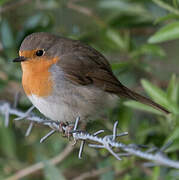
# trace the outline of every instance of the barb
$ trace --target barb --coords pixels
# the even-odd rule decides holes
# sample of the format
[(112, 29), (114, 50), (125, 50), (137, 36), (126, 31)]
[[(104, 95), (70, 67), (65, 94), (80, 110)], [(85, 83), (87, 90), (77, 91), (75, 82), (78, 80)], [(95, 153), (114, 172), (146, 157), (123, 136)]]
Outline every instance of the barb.
[(14, 100), (13, 107), (16, 108), (20, 99), (20, 92), (16, 92), (14, 96)]
[[(161, 148), (152, 148), (148, 149), (145, 147), (146, 150), (142, 150), (142, 146), (137, 145), (133, 144), (129, 144), (127, 145), (116, 140), (118, 136), (119, 138), (127, 135), (128, 133), (126, 132), (118, 134), (117, 133), (117, 121), (114, 125), (113, 130), (113, 134), (111, 135), (107, 135), (103, 137), (99, 137), (98, 135), (105, 131), (104, 130), (96, 131), (98, 132), (92, 134), (78, 130), (77, 128), (78, 126), (79, 118), (78, 116), (75, 123), (74, 128), (71, 133), (74, 139), (74, 141), (82, 141), (80, 148), (79, 154), (79, 158), (81, 158), (84, 147), (84, 144), (88, 141), (92, 142), (93, 143), (87, 145), (94, 148), (103, 148), (107, 150), (115, 157), (119, 160), (121, 160), (121, 157), (132, 155), (151, 161), (152, 161), (157, 165), (163, 165), (179, 169), (179, 161), (175, 161), (170, 159), (164, 154), (164, 150), (169, 147), (171, 143), (168, 143)], [(53, 120), (43, 119), (34, 115), (34, 114), (30, 112), (26, 118), (26, 119), (32, 123), (36, 123), (44, 125), (50, 127), (52, 130), (39, 141), (42, 142), (56, 132), (60, 132), (59, 126), (59, 122), (51, 121)], [(25, 113), (21, 111), (11, 107), (9, 103), (0, 101), (0, 114), (5, 115), (8, 120), (10, 115), (15, 115), (22, 118), (23, 117), (28, 114), (25, 111)], [(114, 148), (118, 150), (123, 151), (120, 154), (115, 152)], [(67, 127), (64, 127), (64, 130), (66, 130)]]
[(26, 111), (24, 116), (13, 119), (16, 121), (22, 120), (28, 117), (32, 111), (32, 110), (36, 107), (32, 106)]
[(9, 116), (8, 105), (6, 103), (4, 113), (5, 119), (5, 123), (4, 121), (5, 127), (8, 127), (9, 123)]
[(82, 140), (80, 146), (78, 158), (81, 159), (82, 159), (82, 153), (84, 148), (85, 142), (86, 141)]
[(43, 137), (41, 138), (40, 143), (43, 143), (45, 140), (56, 132), (56, 130), (51, 130), (50, 132)]
[(32, 121), (29, 125), (29, 126), (25, 134), (26, 137), (30, 135), (31, 132), (34, 125), (34, 123)]

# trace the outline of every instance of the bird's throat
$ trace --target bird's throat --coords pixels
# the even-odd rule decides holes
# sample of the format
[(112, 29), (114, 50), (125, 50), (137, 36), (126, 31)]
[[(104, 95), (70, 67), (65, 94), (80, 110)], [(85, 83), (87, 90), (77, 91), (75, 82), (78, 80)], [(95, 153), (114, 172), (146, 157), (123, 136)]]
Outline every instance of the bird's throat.
[(51, 73), (49, 70), (50, 67), (58, 61), (58, 59), (54, 59), (48, 60), (41, 59), (39, 60), (30, 60), (26, 62), (22, 62), (21, 64), (23, 73), (22, 79), (22, 83), (24, 90), (27, 95), (31, 95), (33, 94), (40, 97), (44, 97), (49, 95), (52, 93), (53, 87), (53, 82), (51, 77)]

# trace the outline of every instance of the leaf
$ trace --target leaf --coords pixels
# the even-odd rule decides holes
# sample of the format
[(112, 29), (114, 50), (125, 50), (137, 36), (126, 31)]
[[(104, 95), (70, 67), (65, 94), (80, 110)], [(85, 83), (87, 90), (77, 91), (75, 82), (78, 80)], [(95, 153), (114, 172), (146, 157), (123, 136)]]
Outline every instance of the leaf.
[[(111, 171), (108, 171), (104, 173), (101, 175), (100, 176), (100, 180), (109, 180), (110, 179), (111, 180), (115, 179), (114, 175), (114, 171), (113, 170), (109, 170)], [(109, 159), (111, 158), (107, 158), (103, 160), (104, 161), (99, 162), (98, 167), (99, 165), (99, 168), (109, 167), (112, 166), (112, 161)]]
[(11, 0), (0, 0), (0, 4), (1, 6), (6, 3), (10, 1)]
[(111, 29), (108, 29), (106, 32), (107, 37), (115, 43), (119, 48), (124, 49), (125, 49), (125, 43), (123, 39), (120, 34), (116, 31)]
[(25, 28), (30, 29), (34, 28), (41, 23), (41, 22), (43, 18), (43, 14), (40, 13), (33, 16), (30, 16), (28, 20), (27, 18), (25, 25), (24, 23)]
[(3, 20), (1, 24), (1, 28), (0, 30), (2, 41), (2, 43), (5, 49), (8, 48), (9, 48), (13, 47), (14, 43), (14, 40), (13, 35), (11, 29), (7, 20)]
[(172, 19), (172, 20), (175, 19), (179, 19), (179, 16), (175, 14), (167, 14), (166, 16), (162, 16), (162, 17), (157, 19), (155, 22), (155, 24), (159, 24), (158, 23)]
[(179, 138), (173, 141), (171, 146), (164, 151), (167, 152), (174, 152), (178, 151), (179, 147), (179, 143), (177, 142), (179, 142)]
[(154, 180), (158, 180), (160, 176), (160, 168), (161, 167), (157, 166), (155, 168), (154, 166), (152, 177), (151, 179)]
[(179, 85), (177, 81), (176, 80), (176, 75), (175, 74), (173, 75), (172, 76), (167, 89), (167, 95), (169, 99), (170, 99), (175, 103), (179, 102), (178, 101), (179, 89)]
[[(16, 152), (15, 154), (16, 149), (14, 135), (11, 129), (10, 128), (6, 128), (3, 126), (1, 126), (0, 129), (0, 139), (1, 149), (2, 151), (7, 157), (14, 158), (16, 157)], [(2, 119), (0, 116), (0, 120), (2, 121)]]
[(114, 176), (114, 172), (112, 170), (104, 173), (100, 176), (100, 180), (114, 180), (115, 179)]
[(165, 92), (159, 88), (152, 84), (148, 81), (143, 79), (141, 82), (143, 87), (147, 93), (152, 99), (156, 101), (160, 104), (166, 107), (169, 106), (167, 96)]
[(141, 110), (156, 114), (160, 115), (164, 114), (163, 113), (155, 109), (150, 106), (143, 104), (139, 102), (133, 101), (129, 100), (131, 101), (128, 101), (124, 102), (124, 106), (125, 105), (132, 108)]
[(167, 93), (166, 93), (161, 89), (152, 84), (148, 81), (143, 79), (141, 82), (143, 87), (149, 96), (156, 102), (161, 105), (165, 107), (172, 112), (176, 114), (178, 114), (179, 112), (177, 104), (173, 102), (168, 98)]
[[(134, 3), (125, 1), (117, 0), (102, 0), (104, 1), (99, 1), (99, 7), (103, 9), (107, 9), (113, 11), (111, 12), (116, 11), (120, 13), (124, 13), (126, 12), (128, 14), (133, 14), (137, 15), (136, 14), (140, 15), (142, 14), (143, 16), (147, 16), (149, 15), (148, 12), (145, 8), (145, 7), (138, 3)], [(151, 19), (151, 16), (150, 17)]]
[(113, 70), (123, 70), (129, 67), (130, 65), (130, 63), (128, 62), (121, 62), (119, 63), (112, 63), (111, 66)]
[(119, 10), (120, 9), (125, 9), (129, 8), (130, 4), (129, 3), (118, 0), (113, 0), (109, 1), (107, 0), (103, 0), (105, 1), (100, 1), (99, 5), (101, 8), (110, 9), (114, 9), (114, 8)]
[(56, 167), (48, 162), (48, 161), (43, 162), (45, 163), (44, 173), (45, 175), (45, 179), (48, 180), (65, 180), (65, 178), (61, 172), (59, 168), (58, 170), (57, 167)]
[(132, 53), (132, 57), (137, 57), (141, 55), (146, 55), (144, 54), (148, 55), (151, 55), (163, 57), (166, 55), (164, 50), (159, 46), (152, 44), (146, 44), (142, 46), (138, 49)]
[(160, 47), (159, 46), (150, 44), (145, 44), (147, 45), (143, 45), (141, 51), (142, 49), (142, 51), (144, 54), (148, 54), (155, 55), (163, 57), (165, 56), (165, 51)]
[(171, 135), (166, 139), (165, 143), (169, 142), (173, 142), (172, 143), (169, 148), (167, 148), (166, 152), (173, 152), (179, 149), (179, 130), (177, 126), (171, 133)]
[(166, 41), (171, 40), (178, 39), (179, 37), (179, 22), (173, 22), (175, 23), (171, 23), (163, 27), (152, 36), (149, 38), (148, 42), (151, 43), (157, 43)]
[(172, 169), (166, 174), (165, 179), (166, 180), (178, 180), (179, 174), (179, 170), (177, 169), (173, 169), (172, 171)]

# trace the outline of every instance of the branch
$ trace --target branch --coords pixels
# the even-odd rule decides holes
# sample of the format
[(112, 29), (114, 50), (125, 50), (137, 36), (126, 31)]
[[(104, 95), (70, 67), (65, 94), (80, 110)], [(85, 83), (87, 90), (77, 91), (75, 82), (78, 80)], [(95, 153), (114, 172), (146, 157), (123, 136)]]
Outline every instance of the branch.
[(91, 17), (95, 20), (98, 25), (102, 27), (106, 27), (106, 24), (96, 15), (94, 13), (91, 9), (80, 5), (79, 6), (76, 2), (78, 1), (68, 1), (67, 6), (69, 9), (73, 9), (73, 10), (85, 15), (89, 17)]
[(83, 173), (79, 176), (73, 179), (74, 180), (83, 180), (89, 178), (87, 179), (91, 178), (89, 179), (94, 178), (101, 175), (101, 174), (105, 174), (104, 173), (109, 171), (110, 170), (112, 169), (110, 167), (106, 167), (104, 168), (103, 168), (95, 170), (88, 171), (84, 173)]
[[(13, 175), (6, 179), (7, 180), (18, 180), (26, 176), (36, 172), (44, 168), (44, 166), (45, 166), (43, 162), (39, 162), (35, 164), (19, 171), (17, 172)], [(67, 145), (65, 149), (64, 148), (63, 152), (60, 152), (59, 155), (56, 156), (49, 160), (49, 163), (53, 165), (55, 165), (60, 163), (73, 151), (73, 147), (70, 143), (69, 145)]]
[[(156, 148), (152, 148), (145, 151), (141, 150), (142, 147), (134, 144), (129, 144), (127, 145), (118, 141), (117, 142), (117, 137), (120, 137), (125, 136), (129, 133), (125, 132), (120, 134), (117, 134), (117, 126), (118, 122), (115, 123), (113, 129), (113, 134), (111, 135), (107, 135), (103, 137), (99, 137), (98, 135), (104, 132), (104, 130), (96, 131), (98, 132), (92, 134), (78, 130), (77, 130), (79, 118), (77, 118), (74, 127), (73, 131), (71, 133), (73, 137), (75, 142), (78, 140), (81, 141), (81, 144), (79, 152), (79, 158), (83, 157), (82, 156), (83, 148), (86, 141), (89, 141), (94, 143), (92, 144), (88, 144), (89, 147), (96, 148), (103, 148), (110, 152), (116, 159), (121, 160), (122, 155), (123, 156), (129, 156), (133, 155), (147, 160), (152, 161), (157, 165), (162, 165), (179, 169), (179, 161), (175, 161), (168, 158), (164, 153), (167, 147), (168, 148), (171, 143), (169, 143), (161, 148), (160, 149)], [(5, 102), (0, 102), (0, 113), (4, 115), (5, 117), (5, 121), (9, 121), (9, 115), (15, 115), (21, 118), (22, 120), (25, 116), (27, 118), (26, 119), (33, 123), (38, 123), (43, 125), (48, 126), (52, 129), (46, 136), (42, 138), (40, 142), (41, 142), (45, 141), (48, 137), (55, 133), (60, 132), (60, 123), (58, 122), (53, 121), (45, 119), (45, 120), (36, 116), (30, 112), (29, 114), (23, 112), (14, 108), (11, 108), (9, 103)], [(115, 152), (114, 148), (124, 152), (120, 154)], [(63, 130), (66, 130), (67, 127), (63, 127)]]
[(11, 11), (13, 9), (19, 8), (18, 7), (23, 5), (32, 1), (33, 0), (20, 0), (18, 1), (14, 1), (10, 3), (6, 3), (4, 6), (0, 7), (0, 14), (3, 13), (8, 12), (6, 11)]

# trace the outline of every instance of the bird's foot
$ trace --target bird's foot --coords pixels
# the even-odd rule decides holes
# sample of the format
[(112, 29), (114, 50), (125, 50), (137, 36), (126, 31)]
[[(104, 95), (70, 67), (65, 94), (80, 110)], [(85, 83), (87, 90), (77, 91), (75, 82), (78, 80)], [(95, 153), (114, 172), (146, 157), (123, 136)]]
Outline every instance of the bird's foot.
[(67, 122), (66, 123), (64, 122), (60, 122), (59, 127), (59, 131), (62, 132), (64, 137), (66, 137), (70, 138), (72, 135), (73, 130), (74, 128), (74, 124), (71, 123), (71, 124)]

